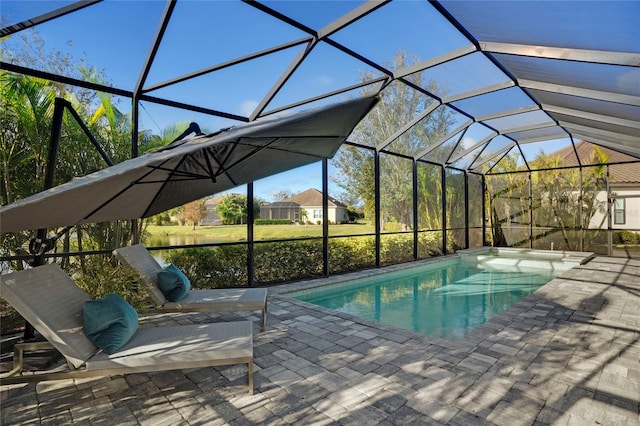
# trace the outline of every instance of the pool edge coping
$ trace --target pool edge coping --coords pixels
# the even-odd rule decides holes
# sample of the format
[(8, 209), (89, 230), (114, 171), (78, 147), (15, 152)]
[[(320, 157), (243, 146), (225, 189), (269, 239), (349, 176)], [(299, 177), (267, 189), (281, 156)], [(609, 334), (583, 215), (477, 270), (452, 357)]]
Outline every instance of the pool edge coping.
[[(584, 265), (596, 258), (596, 254), (591, 252), (565, 252), (573, 254), (579, 253), (584, 260), (564, 271), (536, 290), (500, 313), (472, 330), (460, 339), (449, 340), (428, 335), (390, 325), (369, 320), (349, 314), (333, 310), (288, 296), (288, 294), (293, 292), (331, 285), (396, 271), (410, 267), (416, 267), (431, 263), (460, 258), (459, 251), (455, 253), (421, 260), (390, 265), (326, 277), (317, 278), (291, 283), (284, 283), (269, 289), (269, 293), (285, 299), (290, 303), (299, 304), (307, 309), (311, 309), (384, 331), (397, 333), (401, 335), (408, 335), (413, 339), (420, 339), (426, 343), (456, 349), (469, 350), (477, 346), (479, 341), (484, 341), (504, 327), (505, 318), (512, 317), (514, 312), (519, 312), (525, 306), (530, 306), (532, 300), (540, 298), (544, 288), (551, 285), (557, 285), (557, 280), (571, 279), (570, 274), (574, 268)], [(550, 252), (549, 250), (520, 249), (504, 248), (511, 250)], [(482, 251), (493, 247), (483, 247), (475, 249), (465, 249)]]

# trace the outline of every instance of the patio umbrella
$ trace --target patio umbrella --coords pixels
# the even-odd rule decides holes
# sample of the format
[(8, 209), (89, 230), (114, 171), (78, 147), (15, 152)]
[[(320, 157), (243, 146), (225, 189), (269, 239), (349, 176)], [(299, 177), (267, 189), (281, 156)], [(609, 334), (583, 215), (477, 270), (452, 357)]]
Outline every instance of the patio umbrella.
[(332, 157), (357, 124), (377, 102), (377, 97), (371, 96), (284, 116), (261, 120), (212, 134), (173, 143), (160, 150), (126, 161), (39, 193), (0, 208), (0, 229), (2, 233), (107, 221), (148, 217), (194, 200), (284, 171)]

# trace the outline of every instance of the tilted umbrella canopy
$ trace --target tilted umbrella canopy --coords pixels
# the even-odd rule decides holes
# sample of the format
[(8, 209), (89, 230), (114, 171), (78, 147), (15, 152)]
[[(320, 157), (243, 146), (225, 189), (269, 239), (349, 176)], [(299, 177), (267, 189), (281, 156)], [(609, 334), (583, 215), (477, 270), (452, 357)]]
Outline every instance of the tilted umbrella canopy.
[(261, 120), (214, 134), (193, 138), (118, 164), (58, 186), (0, 208), (0, 233), (116, 220), (148, 217), (194, 200), (278, 173), (333, 156), (358, 123), (377, 102), (377, 97), (371, 96), (277, 118)]

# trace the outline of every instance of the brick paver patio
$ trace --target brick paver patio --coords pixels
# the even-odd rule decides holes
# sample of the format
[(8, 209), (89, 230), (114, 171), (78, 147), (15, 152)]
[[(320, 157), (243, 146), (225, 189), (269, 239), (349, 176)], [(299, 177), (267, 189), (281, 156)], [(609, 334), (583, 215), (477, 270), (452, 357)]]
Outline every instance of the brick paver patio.
[[(1, 387), (2, 424), (122, 424), (163, 425), (180, 424), (233, 425), (334, 424), (345, 425), (440, 424), (463, 425), (492, 424), (509, 426), (539, 424), (568, 425), (639, 425), (640, 385), (640, 260), (600, 257), (571, 270), (458, 341), (445, 341), (369, 322), (288, 298), (279, 294), (293, 284), (270, 289), (267, 332), (259, 333), (258, 316), (250, 316), (255, 325), (255, 395), (246, 394), (246, 367), (236, 366), (6, 386)], [(168, 314), (142, 317), (143, 327), (180, 323), (236, 320), (240, 315)]]

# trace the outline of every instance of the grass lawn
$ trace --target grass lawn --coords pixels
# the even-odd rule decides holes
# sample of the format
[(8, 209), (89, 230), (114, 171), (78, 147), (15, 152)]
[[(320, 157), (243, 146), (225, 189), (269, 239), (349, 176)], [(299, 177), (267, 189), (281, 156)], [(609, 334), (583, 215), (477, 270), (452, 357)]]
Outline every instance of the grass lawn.
[[(168, 240), (174, 244), (182, 244), (198, 242), (227, 242), (246, 241), (247, 225), (196, 226), (194, 230), (189, 226), (169, 225), (163, 226), (149, 225), (147, 231), (150, 236), (150, 245), (167, 245)], [(322, 225), (292, 225), (254, 225), (254, 239), (256, 240), (310, 237), (322, 237)], [(373, 225), (361, 223), (351, 224), (329, 225), (329, 236), (362, 234), (375, 232)]]

